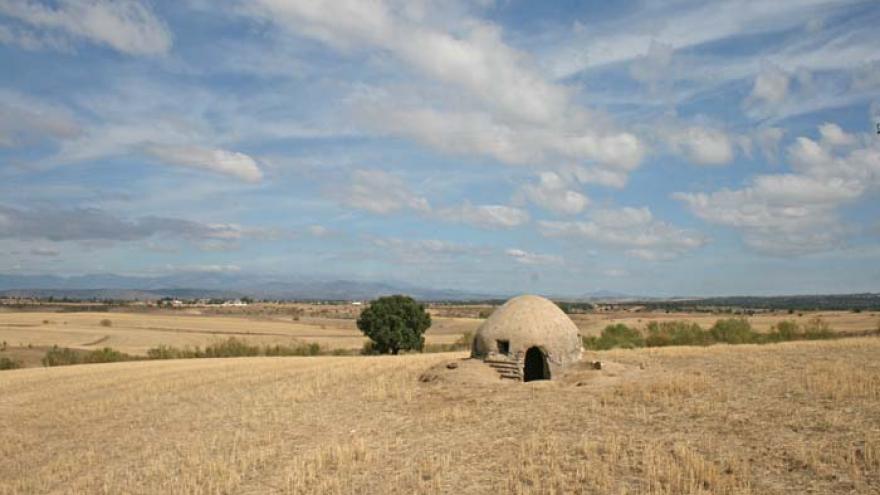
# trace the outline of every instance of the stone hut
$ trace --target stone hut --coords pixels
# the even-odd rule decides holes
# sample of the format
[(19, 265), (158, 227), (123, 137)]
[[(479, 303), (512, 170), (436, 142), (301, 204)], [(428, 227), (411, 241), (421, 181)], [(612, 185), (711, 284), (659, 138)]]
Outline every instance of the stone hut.
[(579, 361), (582, 354), (582, 343), (577, 328), (568, 316), (553, 302), (545, 298), (532, 295), (522, 295), (509, 300), (495, 311), (477, 330), (472, 346), (472, 357), (482, 360), (497, 370), (503, 378), (526, 381), (549, 379), (565, 367)]

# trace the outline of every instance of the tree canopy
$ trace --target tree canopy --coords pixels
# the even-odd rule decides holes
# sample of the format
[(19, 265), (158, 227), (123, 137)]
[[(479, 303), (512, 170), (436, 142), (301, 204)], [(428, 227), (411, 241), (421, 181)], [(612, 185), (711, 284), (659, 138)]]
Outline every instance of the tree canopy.
[(410, 297), (401, 295), (395, 295), (379, 298), (371, 303), (369, 307), (362, 312), (357, 322), (358, 328), (373, 341), (373, 348), (380, 353), (398, 354), (400, 350), (422, 350), (424, 343), (424, 332), (431, 326), (431, 319), (424, 306)]

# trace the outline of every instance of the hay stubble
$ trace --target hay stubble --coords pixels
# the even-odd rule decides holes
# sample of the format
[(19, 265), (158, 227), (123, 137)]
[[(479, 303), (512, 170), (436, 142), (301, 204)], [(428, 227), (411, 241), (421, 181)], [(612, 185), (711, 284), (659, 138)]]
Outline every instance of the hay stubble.
[(403, 493), (426, 492), (471, 493), (793, 493), (876, 493), (880, 487), (880, 378), (880, 340), (869, 338), (759, 346), (648, 349), (599, 353), (593, 357), (646, 369), (631, 378), (614, 381), (597, 380), (581, 387), (565, 383), (479, 385), (421, 384), (417, 378), (425, 369), (452, 357), (444, 354), (389, 357), (250, 358), (123, 363), (9, 371), (0, 374), (0, 493)]

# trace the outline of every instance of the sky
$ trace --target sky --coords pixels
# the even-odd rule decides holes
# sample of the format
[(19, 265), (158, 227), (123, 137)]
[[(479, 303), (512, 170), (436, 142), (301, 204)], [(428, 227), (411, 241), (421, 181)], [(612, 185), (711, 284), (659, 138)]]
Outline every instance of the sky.
[(880, 292), (880, 5), (875, 1), (638, 1), (634, 2), (491, 0), (168, 0), (0, 0), (0, 273), (74, 275), (100, 273), (150, 277), (186, 272), (404, 282), (418, 286), (492, 292), (579, 295), (601, 290), (652, 296)]

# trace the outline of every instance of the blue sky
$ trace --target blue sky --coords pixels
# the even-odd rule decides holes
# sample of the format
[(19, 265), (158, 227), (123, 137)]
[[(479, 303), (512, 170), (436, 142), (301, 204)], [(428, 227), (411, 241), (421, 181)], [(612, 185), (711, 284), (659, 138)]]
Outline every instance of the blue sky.
[(578, 2), (386, 0), (111, 1), (89, 0), (0, 0), (0, 272), (19, 274), (109, 273), (146, 276), (191, 272), (302, 276), (409, 282), (416, 285), (474, 290), (576, 295), (602, 289), (652, 296), (880, 291), (880, 40), (880, 9), (875, 1)]

